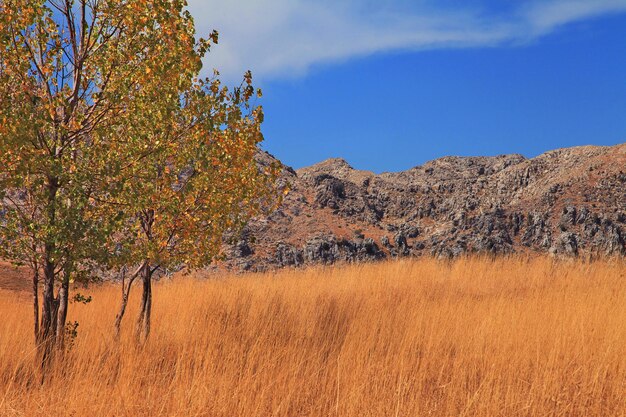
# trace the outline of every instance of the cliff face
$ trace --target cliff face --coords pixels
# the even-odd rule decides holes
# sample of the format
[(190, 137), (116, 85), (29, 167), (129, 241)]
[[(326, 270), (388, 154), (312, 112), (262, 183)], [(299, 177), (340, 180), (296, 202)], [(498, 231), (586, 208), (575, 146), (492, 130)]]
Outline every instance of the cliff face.
[[(444, 157), (403, 172), (377, 174), (354, 169), (343, 159), (331, 159), (297, 171), (285, 167), (280, 181), (291, 183), (291, 190), (278, 210), (268, 217), (251, 221), (238, 244), (227, 247), (227, 266), (242, 270), (263, 270), (268, 268), (340, 261), (372, 260), (390, 257), (430, 255), (451, 257), (470, 252), (505, 253), (534, 251), (563, 256), (626, 255), (626, 144), (610, 147), (579, 147), (552, 151), (529, 160), (518, 154), (493, 157)], [(266, 153), (260, 160), (267, 162), (273, 159)]]

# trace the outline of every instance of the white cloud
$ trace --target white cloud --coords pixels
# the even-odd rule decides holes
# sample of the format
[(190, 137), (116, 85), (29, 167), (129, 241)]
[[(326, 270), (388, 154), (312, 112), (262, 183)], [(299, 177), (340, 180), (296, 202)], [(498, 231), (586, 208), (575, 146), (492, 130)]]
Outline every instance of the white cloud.
[(626, 11), (626, 0), (530, 0), (505, 14), (489, 15), (489, 8), (472, 7), (455, 10), (436, 6), (426, 0), (414, 0), (411, 6), (402, 0), (371, 1), (360, 0), (189, 0), (189, 7), (195, 19), (199, 35), (207, 34), (213, 29), (220, 31), (220, 44), (209, 53), (205, 61), (205, 69), (218, 68), (227, 82), (237, 80), (247, 69), (251, 69), (256, 77), (263, 79), (302, 76), (314, 65), (340, 62), (356, 57), (397, 50), (420, 50), (438, 48), (492, 46), (510, 42), (529, 41), (549, 33), (568, 23), (605, 14)]
[(626, 1), (622, 0), (552, 0), (539, 3), (532, 7), (526, 9), (526, 16), (536, 36), (551, 32), (552, 30), (568, 23), (611, 13), (617, 13), (626, 11)]

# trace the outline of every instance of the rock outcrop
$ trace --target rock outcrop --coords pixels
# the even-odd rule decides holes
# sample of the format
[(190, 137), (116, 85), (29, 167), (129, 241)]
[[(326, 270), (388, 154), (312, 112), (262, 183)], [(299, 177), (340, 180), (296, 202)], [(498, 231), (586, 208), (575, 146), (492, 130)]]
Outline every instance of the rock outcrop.
[[(260, 270), (278, 267), (374, 260), (395, 257), (422, 255), (452, 257), (474, 252), (497, 254), (528, 252), (550, 253), (556, 256), (626, 256), (626, 144), (609, 147), (579, 147), (552, 151), (529, 160), (518, 154), (492, 157), (444, 157), (403, 172), (378, 174), (354, 169), (343, 159), (332, 159), (297, 171), (285, 166), (280, 182), (290, 184), (290, 191), (280, 208), (268, 217), (254, 220), (248, 225), (241, 241), (227, 248), (227, 260), (224, 265), (235, 269)], [(268, 153), (259, 159), (262, 163), (273, 161)]]

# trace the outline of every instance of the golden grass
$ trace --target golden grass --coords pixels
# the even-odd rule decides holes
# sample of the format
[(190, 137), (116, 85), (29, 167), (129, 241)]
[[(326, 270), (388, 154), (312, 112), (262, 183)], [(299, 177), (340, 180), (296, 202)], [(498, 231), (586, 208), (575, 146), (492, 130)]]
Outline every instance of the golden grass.
[[(112, 326), (119, 295), (117, 287), (105, 286), (88, 290), (95, 300), (87, 306), (72, 304), (69, 318), (80, 322), (79, 335), (67, 358), (67, 369), (56, 368), (42, 387), (33, 375), (33, 350), (30, 300), (25, 297), (15, 300), (10, 292), (0, 293), (0, 416), (247, 416), (626, 416), (626, 266), (617, 262), (558, 263), (548, 259), (473, 259), (446, 263), (426, 259), (205, 280), (186, 278), (156, 285), (152, 336), (145, 348), (135, 348), (130, 335), (136, 309), (130, 311), (120, 346), (114, 345)], [(129, 303), (138, 305), (138, 292)]]

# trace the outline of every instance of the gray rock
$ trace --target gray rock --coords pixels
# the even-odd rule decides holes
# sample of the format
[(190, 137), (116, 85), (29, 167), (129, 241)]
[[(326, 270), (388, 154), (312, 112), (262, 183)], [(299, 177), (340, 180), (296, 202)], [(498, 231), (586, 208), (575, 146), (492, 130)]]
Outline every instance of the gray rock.
[(550, 253), (568, 256), (577, 256), (579, 248), (578, 238), (576, 234), (569, 232), (562, 232), (556, 240), (555, 245), (550, 248), (549, 251)]
[(280, 242), (277, 246), (275, 255), (275, 259), (279, 267), (292, 266), (299, 266), (304, 263), (304, 259), (302, 251), (291, 245)]
[(349, 262), (384, 259), (385, 255), (372, 238), (352, 241), (345, 239), (341, 239), (337, 240), (334, 236), (319, 236), (307, 241), (303, 250), (303, 255), (305, 262), (314, 263), (330, 264), (339, 261)]
[(396, 248), (398, 255), (400, 255), (405, 256), (409, 254), (409, 247), (405, 234), (402, 232), (398, 232), (394, 237), (395, 248)]

